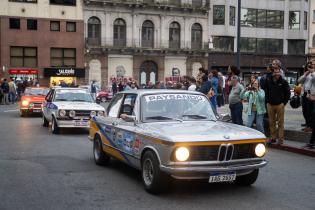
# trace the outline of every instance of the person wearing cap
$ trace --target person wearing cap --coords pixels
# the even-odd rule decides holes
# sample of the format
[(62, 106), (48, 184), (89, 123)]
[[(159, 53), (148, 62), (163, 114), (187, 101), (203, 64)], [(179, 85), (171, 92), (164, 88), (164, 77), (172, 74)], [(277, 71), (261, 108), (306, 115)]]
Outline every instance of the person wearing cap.
[(269, 144), (274, 143), (278, 140), (277, 144), (279, 145), (283, 144), (284, 140), (284, 118), (285, 106), (290, 98), (290, 88), (288, 82), (282, 77), (281, 70), (279, 66), (273, 66), (273, 72), (272, 77), (267, 80), (265, 85), (265, 94), (267, 106), (268, 115), (269, 119), (269, 125), (271, 136), (268, 142)]
[(230, 83), (232, 88), (231, 89), (229, 96), (229, 107), (231, 112), (232, 122), (236, 124), (243, 125), (243, 121), (242, 117), (243, 107), (241, 95), (244, 90), (244, 86), (239, 83), (239, 77), (235, 75), (231, 77), (231, 79)]

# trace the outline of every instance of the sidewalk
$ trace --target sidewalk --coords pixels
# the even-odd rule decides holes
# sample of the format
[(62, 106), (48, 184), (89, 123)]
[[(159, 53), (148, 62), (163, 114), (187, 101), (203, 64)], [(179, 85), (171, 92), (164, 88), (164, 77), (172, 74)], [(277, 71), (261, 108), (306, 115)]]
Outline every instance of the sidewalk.
[(315, 157), (315, 149), (312, 149), (304, 148), (305, 143), (304, 143), (293, 141), (286, 140), (283, 145), (279, 146), (275, 144), (268, 145), (267, 148), (272, 148), (287, 151), (304, 155), (311, 156), (311, 157)]

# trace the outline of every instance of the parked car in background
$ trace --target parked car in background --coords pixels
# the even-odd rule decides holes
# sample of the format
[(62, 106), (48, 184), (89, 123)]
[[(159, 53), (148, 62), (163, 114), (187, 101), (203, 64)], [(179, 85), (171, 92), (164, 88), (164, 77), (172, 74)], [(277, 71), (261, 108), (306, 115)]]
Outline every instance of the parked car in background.
[(113, 91), (112, 93), (111, 88), (107, 88), (107, 90), (100, 90), (96, 95), (96, 99), (102, 102), (110, 101), (113, 97)]
[(20, 112), (20, 116), (23, 117), (27, 116), (28, 114), (41, 113), (42, 111), (42, 104), (45, 100), (45, 97), (49, 91), (49, 88), (47, 87), (27, 87), (22, 97), (21, 98), (19, 112)]
[(266, 138), (264, 134), (256, 130), (247, 127), (220, 121), (213, 111), (208, 99), (204, 94), (192, 91), (174, 90), (130, 90), (116, 93), (107, 108), (105, 116), (95, 116), (91, 118), (89, 138), (93, 143), (93, 154), (96, 165), (108, 165), (111, 157), (115, 158), (141, 171), (143, 184), (146, 190), (151, 193), (157, 193), (167, 189), (171, 178), (180, 179), (206, 179), (209, 183), (220, 182), (233, 182), (239, 185), (252, 185), (258, 177), (259, 169), (266, 165), (267, 161), (263, 158), (266, 152)]
[(58, 134), (61, 128), (89, 128), (90, 118), (96, 116), (103, 116), (105, 112), (105, 108), (97, 104), (96, 104), (91, 94), (87, 89), (79, 88), (53, 88), (47, 95), (43, 104), (43, 126), (48, 127), (50, 121), (52, 125), (52, 133)]

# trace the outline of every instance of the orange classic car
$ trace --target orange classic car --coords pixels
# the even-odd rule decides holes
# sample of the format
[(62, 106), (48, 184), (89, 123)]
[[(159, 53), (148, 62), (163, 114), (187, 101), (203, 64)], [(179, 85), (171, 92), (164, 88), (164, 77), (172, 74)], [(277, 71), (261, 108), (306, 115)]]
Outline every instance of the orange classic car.
[(42, 107), (41, 109), (42, 104), (44, 101), (46, 96), (49, 91), (49, 88), (47, 87), (27, 87), (25, 90), (24, 94), (21, 99), (20, 104), (20, 116), (23, 117), (29, 115), (27, 114), (36, 113), (41, 113), (42, 111)]

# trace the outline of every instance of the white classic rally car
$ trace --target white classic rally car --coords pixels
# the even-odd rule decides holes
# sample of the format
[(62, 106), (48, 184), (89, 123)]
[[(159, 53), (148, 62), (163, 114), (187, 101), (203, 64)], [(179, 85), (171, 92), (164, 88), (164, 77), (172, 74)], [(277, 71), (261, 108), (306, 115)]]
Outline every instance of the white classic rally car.
[(141, 170), (143, 183), (147, 191), (153, 193), (161, 192), (169, 187), (170, 178), (181, 179), (207, 179), (210, 183), (217, 182), (234, 182), (240, 185), (252, 185), (258, 177), (259, 168), (266, 166), (267, 162), (264, 158), (266, 151), (265, 144), (266, 139), (265, 135), (256, 130), (246, 127), (220, 121), (220, 117), (215, 115), (209, 102), (205, 95), (197, 92), (180, 90), (131, 90), (117, 93), (111, 101), (107, 109), (106, 116), (91, 118), (89, 139), (93, 141), (93, 153), (96, 164), (105, 165), (109, 163), (111, 156), (137, 169)]
[(52, 124), (52, 133), (57, 134), (59, 133), (60, 128), (68, 128), (72, 127), (79, 128), (88, 128), (90, 118), (96, 116), (103, 116), (106, 110), (101, 106), (95, 103), (95, 102), (88, 90), (79, 88), (65, 88), (57, 87), (51, 89), (47, 95), (43, 104), (42, 109), (42, 118), (44, 127), (48, 127), (50, 121)]

